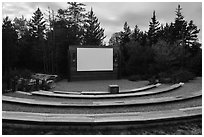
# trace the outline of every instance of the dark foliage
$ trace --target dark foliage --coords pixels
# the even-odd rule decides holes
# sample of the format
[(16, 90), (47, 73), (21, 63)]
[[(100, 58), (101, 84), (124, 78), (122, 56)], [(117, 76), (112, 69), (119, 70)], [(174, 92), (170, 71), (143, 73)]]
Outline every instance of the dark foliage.
[[(62, 77), (67, 77), (68, 67), (68, 53), (69, 45), (80, 45), (84, 44), (93, 45), (103, 45), (104, 33), (104, 29), (100, 27), (100, 23), (97, 18), (92, 9), (90, 12), (86, 12), (84, 3), (68, 2), (68, 7), (65, 9), (59, 9), (57, 15), (49, 9), (47, 19), (38, 7), (29, 21), (28, 21), (23, 17), (14, 19), (13, 22), (7, 17), (3, 19), (2, 30), (2, 73), (5, 81), (9, 79), (11, 71), (28, 69), (34, 72), (53, 74), (57, 74)], [(133, 80), (146, 79), (159, 76), (164, 73), (169, 76), (175, 74), (176, 78), (185, 76), (180, 72), (185, 69), (184, 74), (191, 73), (196, 76), (202, 76), (202, 52), (201, 45), (198, 41), (198, 36), (199, 30), (192, 20), (187, 22), (181, 12), (182, 8), (179, 4), (176, 13), (176, 17), (174, 21), (168, 24), (163, 25), (159, 23), (154, 10), (150, 23), (148, 32), (142, 32), (136, 24), (134, 30), (131, 30), (127, 22), (125, 22), (122, 31), (114, 33), (109, 42), (109, 46), (119, 46), (121, 57), (121, 71), (123, 77), (128, 77)]]
[(127, 50), (128, 48), (128, 55), (130, 55), (129, 59), (126, 63), (126, 68), (128, 76), (129, 75), (150, 75), (152, 73), (150, 69), (151, 69), (151, 64), (154, 63), (154, 54), (152, 48), (148, 47), (141, 46), (139, 43), (135, 42), (130, 42), (126, 44)]
[(157, 21), (155, 13), (155, 10), (153, 13), (153, 17), (151, 19), (150, 25), (149, 26), (148, 37), (150, 41), (151, 46), (152, 45), (156, 43), (158, 39), (158, 34), (160, 33), (158, 33), (160, 29), (160, 28), (159, 24), (160, 25), (159, 21)]
[(102, 45), (103, 43), (102, 44), (104, 37), (105, 39), (104, 33), (104, 29), (102, 28), (100, 28), (100, 22), (98, 20), (91, 7), (91, 11), (87, 13), (87, 19), (85, 21), (84, 30), (85, 28), (83, 43), (85, 45)]

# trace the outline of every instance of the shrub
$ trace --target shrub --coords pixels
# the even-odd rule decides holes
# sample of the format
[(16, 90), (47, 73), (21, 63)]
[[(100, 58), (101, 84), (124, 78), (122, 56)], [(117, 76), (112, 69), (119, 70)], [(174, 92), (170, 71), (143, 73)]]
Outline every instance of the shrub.
[(192, 72), (197, 76), (202, 76), (202, 51), (199, 52), (194, 56), (190, 58), (187, 64), (187, 66), (191, 72)]
[(184, 62), (183, 62), (185, 58), (187, 58), (189, 55), (186, 51), (184, 56), (184, 49), (183, 47), (178, 45), (178, 43), (171, 44), (164, 41), (160, 40), (152, 47), (155, 53), (154, 59), (155, 59), (157, 71), (160, 72), (164, 72), (173, 70), (171, 69), (174, 68), (180, 68)]
[[(2, 81), (3, 79), (3, 92), (7, 90), (7, 91), (11, 90), (12, 91), (16, 90), (16, 85), (20, 78), (21, 79), (30, 79), (32, 74), (32, 72), (28, 70), (20, 70), (14, 69), (16, 70), (11, 70), (9, 75), (7, 75), (3, 76)], [(26, 85), (21, 86), (20, 84), (19, 87), (20, 88), (26, 87), (24, 86)]]
[(29, 79), (31, 78), (32, 72), (30, 70), (24, 69), (26, 70), (13, 70), (10, 72), (10, 76), (8, 77), (13, 78), (17, 76), (18, 78), (22, 78)]
[(178, 70), (173, 70), (166, 72), (159, 73), (158, 78), (159, 76), (159, 81), (162, 83), (175, 83), (184, 82), (188, 82), (188, 81), (193, 79), (195, 77), (194, 73), (191, 72), (186, 69), (180, 69)]
[(172, 74), (171, 77), (173, 83), (184, 82), (189, 82), (187, 81), (191, 80), (196, 76), (191, 72), (187, 70), (181, 69), (177, 71)]
[(139, 43), (135, 42), (130, 42), (126, 45), (128, 48), (128, 52), (129, 58), (127, 62), (126, 61), (126, 66), (127, 74), (130, 75), (142, 75), (140, 76), (146, 75), (150, 73), (150, 68), (151, 68), (151, 72), (153, 67), (151, 67), (154, 60), (153, 56), (154, 56), (153, 50), (149, 47), (141, 46)]
[(128, 80), (133, 81), (138, 81), (142, 79), (141, 75), (132, 75), (128, 77)]
[(146, 80), (147, 80), (152, 76), (145, 74), (141, 75), (132, 75), (128, 77), (128, 80), (133, 81)]

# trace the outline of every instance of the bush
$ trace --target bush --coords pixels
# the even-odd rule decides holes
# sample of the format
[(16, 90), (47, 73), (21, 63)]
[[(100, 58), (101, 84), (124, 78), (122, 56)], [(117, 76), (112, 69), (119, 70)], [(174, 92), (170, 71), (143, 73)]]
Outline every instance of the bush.
[(188, 82), (188, 81), (193, 79), (195, 76), (192, 72), (191, 72), (187, 70), (181, 69), (172, 74), (171, 78), (173, 83), (184, 82)]
[[(128, 48), (128, 53), (129, 57), (126, 63), (126, 69), (127, 73), (129, 76), (134, 75), (141, 75), (143, 78), (143, 75), (150, 74), (150, 70), (152, 73), (152, 64), (154, 61), (154, 54), (153, 50), (149, 47), (141, 46), (139, 43), (135, 42), (130, 42), (126, 45)], [(151, 68), (151, 71), (150, 69)]]
[(194, 56), (190, 58), (187, 64), (187, 66), (191, 72), (192, 72), (197, 76), (202, 76), (202, 51), (199, 52)]
[(20, 78), (21, 79), (30, 79), (32, 74), (32, 72), (28, 70), (20, 70), (14, 69), (16, 70), (11, 70), (9, 75), (7, 75), (3, 76), (2, 81), (3, 79), (3, 89), (2, 87), (3, 91), (3, 92), (7, 90), (7, 91), (10, 90), (12, 91), (17, 90), (19, 89), (16, 89), (16, 85)]
[(133, 81), (147, 80), (150, 78), (150, 75), (132, 75), (128, 77), (128, 80)]
[(174, 69), (175, 67), (180, 68), (182, 66), (183, 60), (183, 59), (188, 57), (190, 55), (188, 54), (186, 52), (184, 57), (183, 47), (179, 46), (178, 47), (178, 43), (171, 44), (166, 42), (162, 40), (160, 40), (152, 47), (155, 53), (154, 59), (156, 63), (155, 67), (156, 67), (158, 72), (160, 72), (171, 71), (173, 67)]
[(8, 77), (13, 78), (17, 76), (18, 78), (22, 78), (29, 79), (31, 78), (32, 72), (30, 70), (24, 69), (26, 70), (14, 70), (10, 72), (10, 76)]
[(138, 81), (142, 79), (141, 75), (132, 75), (128, 77), (128, 80), (133, 81)]
[(166, 72), (159, 73), (159, 81), (162, 83), (175, 83), (184, 82), (188, 82), (188, 81), (193, 79), (195, 77), (194, 73), (191, 72), (185, 69), (180, 69), (178, 70), (174, 70)]

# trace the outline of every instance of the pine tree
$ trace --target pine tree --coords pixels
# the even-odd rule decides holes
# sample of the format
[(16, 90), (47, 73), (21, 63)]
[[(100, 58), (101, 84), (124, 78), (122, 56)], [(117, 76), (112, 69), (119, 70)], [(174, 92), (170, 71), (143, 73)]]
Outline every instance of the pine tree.
[(46, 29), (45, 25), (45, 21), (42, 13), (40, 9), (39, 8), (33, 13), (34, 15), (32, 17), (31, 21), (30, 19), (30, 24), (29, 22), (31, 36), (37, 39), (44, 39), (45, 37), (45, 29)]
[(8, 75), (10, 74), (10, 70), (14, 67), (17, 61), (17, 43), (18, 36), (16, 31), (15, 30), (14, 26), (11, 21), (8, 17), (7, 17), (3, 19), (2, 30), (2, 62), (3, 75), (9, 76)]
[(121, 46), (120, 44), (121, 51), (124, 57), (124, 61), (127, 61), (129, 57), (127, 52), (128, 50), (126, 46), (127, 43), (130, 42), (131, 29), (130, 28), (128, 24), (127, 23), (126, 21), (123, 28), (123, 31), (121, 33)]
[(130, 40), (131, 30), (127, 22), (125, 22), (123, 29), (123, 31), (121, 31), (121, 42), (120, 46), (121, 56), (121, 64), (122, 68), (121, 69), (122, 75), (127, 75), (126, 66), (126, 64), (130, 56), (129, 54), (128, 56), (128, 50), (127, 43), (130, 42), (131, 38)]
[(29, 31), (28, 22), (23, 16), (20, 18), (14, 18), (14, 25), (15, 29), (18, 34), (18, 53), (19, 53), (18, 55), (19, 61), (16, 67), (19, 67), (29, 69), (33, 67), (32, 64), (31, 60), (32, 50), (32, 43), (33, 37), (32, 39), (31, 35)]
[(167, 22), (166, 25), (162, 27), (161, 28), (159, 32), (159, 39), (163, 40), (168, 43), (172, 44), (175, 43), (174, 34), (173, 35), (174, 31), (174, 24), (172, 23), (168, 24)]
[(140, 35), (141, 31), (136, 24), (135, 27), (133, 31), (133, 32), (130, 37), (131, 37), (131, 39), (135, 41), (139, 41), (140, 39)]
[(123, 29), (122, 33), (121, 31), (122, 39), (122, 45), (124, 45), (130, 41), (130, 38), (131, 30), (127, 22), (125, 22)]
[(48, 71), (48, 64), (46, 60), (47, 54), (45, 42), (46, 35), (45, 37), (46, 26), (44, 18), (42, 13), (40, 9), (39, 8), (32, 14), (34, 14), (31, 19), (29, 23), (29, 31), (32, 38), (32, 40), (30, 44), (32, 45), (32, 62), (37, 65), (33, 66), (36, 67), (36, 71), (42, 71), (42, 69), (44, 73), (47, 73)]
[(24, 17), (23, 15), (21, 18), (19, 18), (15, 17), (13, 21), (14, 21), (14, 25), (15, 29), (18, 33), (18, 38), (21, 39), (24, 35), (25, 37), (26, 32), (28, 31), (27, 22), (27, 21)]
[(111, 38), (109, 40), (109, 46), (120, 46), (121, 45), (122, 37), (120, 36), (122, 36), (121, 32), (117, 32), (113, 34), (112, 34)]
[(131, 40), (132, 42), (132, 40), (139, 43), (139, 44), (143, 46), (146, 45), (146, 33), (144, 33), (139, 29), (137, 25), (136, 25), (133, 31), (133, 32), (130, 36)]
[(85, 7), (84, 9), (85, 4), (81, 3), (73, 2), (67, 2), (68, 5), (67, 9), (59, 9), (58, 12), (58, 16), (57, 14), (58, 19), (57, 24), (61, 26), (61, 31), (65, 31), (62, 33), (66, 33), (65, 36), (67, 40), (64, 42), (67, 42), (67, 45), (77, 45), (82, 44), (82, 40), (84, 31), (83, 25), (84, 27), (85, 13)]
[(73, 2), (69, 2), (67, 3), (69, 6), (65, 13), (66, 13), (66, 19), (68, 23), (68, 34), (69, 44), (80, 44), (81, 46), (83, 37), (84, 30), (83, 25), (84, 27), (85, 12), (84, 14), (85, 10), (85, 7), (84, 9), (85, 4), (81, 3)]
[(82, 43), (84, 31), (83, 25), (84, 27), (85, 11), (84, 4), (75, 2), (68, 2), (68, 7), (65, 9), (59, 9), (55, 24), (54, 26), (56, 27), (54, 28), (55, 34), (56, 50), (57, 62), (57, 72), (64, 75), (68, 72), (67, 68), (69, 68), (67, 60), (68, 54), (67, 56), (67, 51), (69, 47), (69, 45), (81, 45)]
[(159, 21), (157, 21), (155, 13), (155, 11), (153, 11), (153, 17), (151, 19), (150, 25), (149, 26), (148, 37), (150, 41), (151, 46), (152, 45), (156, 43), (158, 39), (158, 33), (160, 29), (159, 25), (160, 25)]
[(177, 16), (175, 19), (174, 27), (174, 31), (173, 36), (174, 34), (174, 40), (180, 42), (183, 46), (185, 43), (185, 37), (187, 33), (186, 29), (187, 27), (187, 21), (184, 20), (184, 17), (181, 12), (182, 9), (180, 5), (178, 5), (178, 7), (175, 12), (176, 12), (176, 16)]
[(83, 45), (101, 45), (103, 41), (104, 37), (105, 39), (104, 33), (104, 29), (100, 27), (100, 21), (99, 23), (98, 19), (93, 12), (92, 7), (90, 12), (88, 12), (87, 17), (87, 19), (84, 27), (85, 27), (84, 39), (83, 43), (85, 44)]
[(46, 39), (47, 49), (46, 47), (47, 54), (48, 70), (48, 72), (54, 74), (54, 73), (56, 74), (57, 63), (56, 60), (57, 56), (56, 58), (56, 50), (55, 33), (55, 24), (56, 20), (54, 10), (51, 10), (50, 7), (48, 7), (47, 14), (44, 15), (46, 15), (46, 19), (45, 19), (47, 23), (46, 32)]
[(81, 25), (81, 23), (84, 21), (85, 15), (84, 13), (85, 11), (84, 5), (85, 7), (86, 5), (82, 3), (72, 2), (67, 2), (67, 3), (69, 6), (67, 10), (66, 11), (69, 22), (70, 21), (76, 24)]
[(201, 30), (196, 28), (198, 27), (193, 23), (192, 19), (188, 24), (187, 29), (186, 40), (186, 44), (189, 46), (193, 45), (193, 43), (197, 42), (198, 38), (197, 39), (198, 35), (199, 32)]

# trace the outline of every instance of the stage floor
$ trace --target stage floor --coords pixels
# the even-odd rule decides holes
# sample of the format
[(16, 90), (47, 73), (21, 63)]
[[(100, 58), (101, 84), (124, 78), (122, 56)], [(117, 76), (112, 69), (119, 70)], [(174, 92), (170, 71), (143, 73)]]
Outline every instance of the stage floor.
[(146, 81), (138, 81), (136, 82), (123, 79), (119, 80), (103, 80), (85, 81), (77, 81), (69, 82), (65, 79), (58, 82), (56, 82), (56, 84), (55, 88), (51, 89), (51, 91), (84, 91), (88, 90), (95, 91), (108, 91), (108, 86), (111, 85), (119, 85), (119, 88), (120, 90), (129, 89), (137, 88), (146, 86), (150, 82)]

